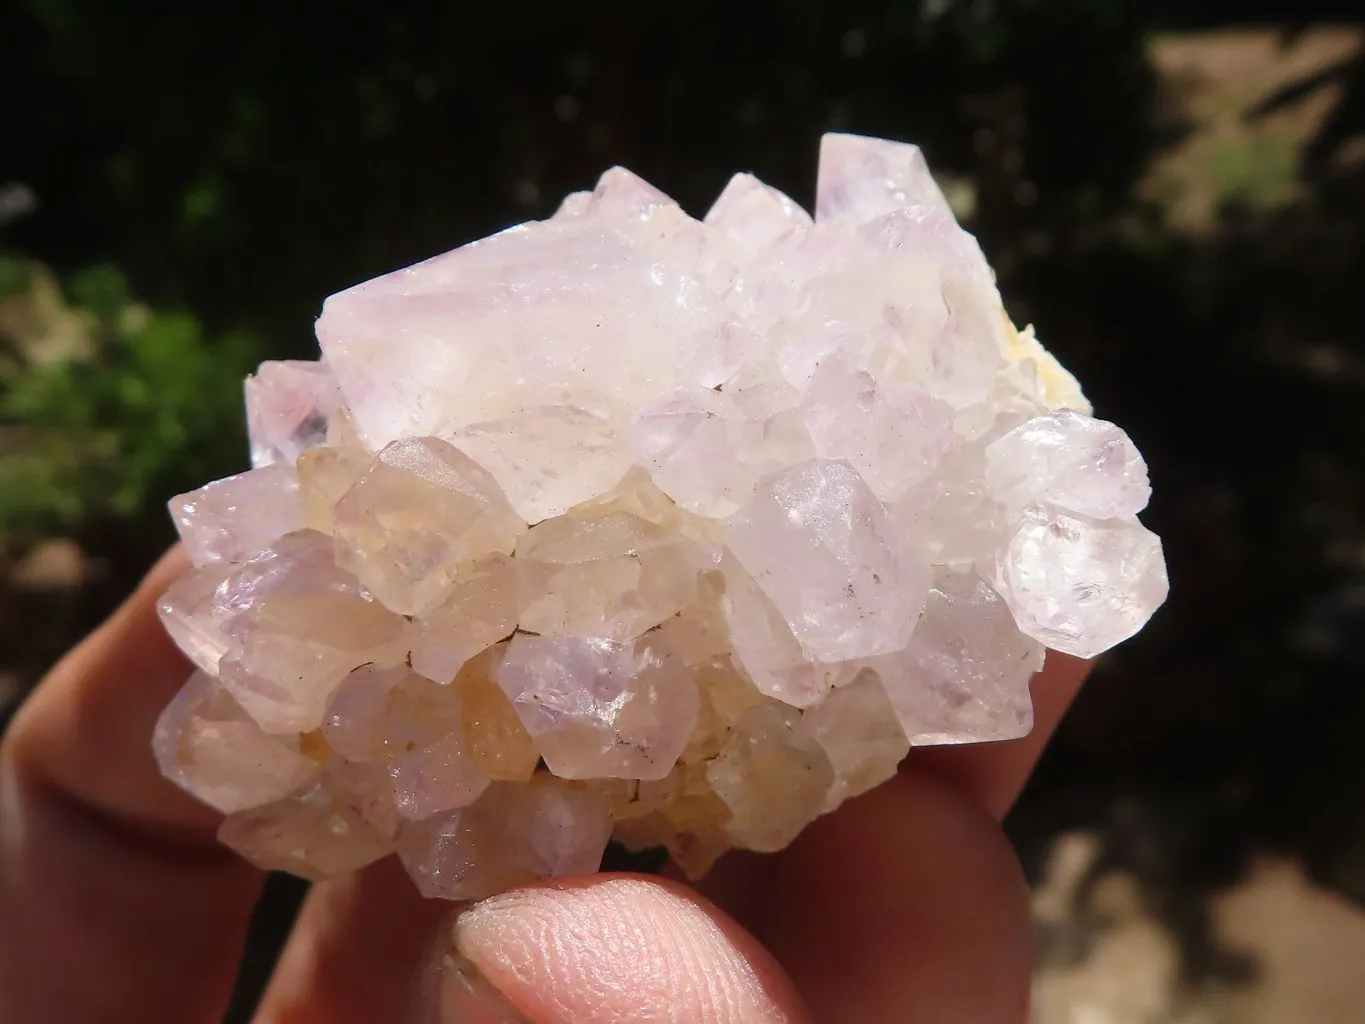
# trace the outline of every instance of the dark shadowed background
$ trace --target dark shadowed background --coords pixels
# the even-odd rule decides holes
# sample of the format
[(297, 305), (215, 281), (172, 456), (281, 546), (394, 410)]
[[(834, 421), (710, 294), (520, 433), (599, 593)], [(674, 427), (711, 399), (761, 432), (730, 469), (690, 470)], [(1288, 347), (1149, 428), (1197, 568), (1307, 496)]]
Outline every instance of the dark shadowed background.
[[(1365, 489), (1365, 24), (1346, 2), (1072, 0), (856, 0), (638, 5), (547, 2), (351, 5), (311, 1), (203, 6), (151, 0), (10, 0), (0, 16), (0, 704), (12, 706), (55, 657), (110, 608), (172, 537), (164, 498), (245, 464), (239, 381), (258, 359), (312, 354), (311, 320), (327, 293), (552, 209), (615, 162), (631, 167), (699, 215), (735, 169), (751, 170), (803, 201), (812, 196), (818, 135), (835, 128), (918, 141), (997, 268), (1008, 306), (1081, 378), (1100, 415), (1125, 425), (1149, 459), (1156, 498), (1146, 520), (1167, 541), (1172, 597), (1142, 636), (1105, 658), (1009, 824), (1035, 885), (1041, 954), (1039, 1024), (1348, 1024), (1365, 1010)], [(266, 964), (298, 891), (281, 883), (262, 912), (252, 958)]]

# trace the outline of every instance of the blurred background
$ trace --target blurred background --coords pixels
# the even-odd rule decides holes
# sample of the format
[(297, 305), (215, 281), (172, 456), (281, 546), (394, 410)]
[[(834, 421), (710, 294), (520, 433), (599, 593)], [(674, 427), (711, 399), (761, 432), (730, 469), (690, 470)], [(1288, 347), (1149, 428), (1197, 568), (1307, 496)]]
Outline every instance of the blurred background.
[[(818, 135), (835, 128), (917, 141), (997, 268), (1007, 303), (1083, 381), (1100, 415), (1125, 425), (1149, 459), (1156, 497), (1146, 521), (1166, 540), (1173, 596), (1144, 634), (1104, 659), (1008, 825), (1034, 886), (1040, 945), (1038, 1024), (1345, 1024), (1365, 1019), (1365, 310), (1365, 26), (1355, 4), (1302, 0), (784, 0), (645, 5), (546, 2), (350, 5), (311, 1), (203, 6), (144, 0), (8, 0), (0, 18), (0, 705), (12, 708), (53, 659), (110, 609), (171, 538), (165, 497), (246, 465), (239, 381), (258, 359), (312, 355), (311, 322), (327, 293), (552, 209), (614, 162), (628, 165), (700, 215), (734, 169), (749, 169), (803, 201), (812, 197)], [(298, 887), (280, 883), (261, 913), (241, 1006), (287, 921)]]

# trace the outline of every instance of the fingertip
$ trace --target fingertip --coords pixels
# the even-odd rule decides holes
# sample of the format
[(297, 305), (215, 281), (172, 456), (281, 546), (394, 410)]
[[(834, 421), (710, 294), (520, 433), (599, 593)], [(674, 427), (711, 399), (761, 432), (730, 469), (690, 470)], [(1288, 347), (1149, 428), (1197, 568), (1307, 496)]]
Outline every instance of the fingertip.
[(452, 931), (454, 950), (532, 1024), (565, 1024), (586, 1020), (703, 1020), (717, 1024), (795, 1024), (806, 1019), (791, 984), (772, 958), (749, 934), (705, 900), (679, 884), (644, 876), (612, 875), (522, 888), (475, 904), (458, 917)]

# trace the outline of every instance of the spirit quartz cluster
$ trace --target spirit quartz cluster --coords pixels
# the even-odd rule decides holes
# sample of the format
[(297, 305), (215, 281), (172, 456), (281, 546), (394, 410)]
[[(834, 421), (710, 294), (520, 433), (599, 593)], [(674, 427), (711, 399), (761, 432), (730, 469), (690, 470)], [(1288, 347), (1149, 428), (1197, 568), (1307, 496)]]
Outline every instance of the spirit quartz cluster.
[(1094, 418), (1075, 381), (1032, 337), (1011, 325), (980, 247), (959, 225), (915, 146), (834, 133), (822, 139), (815, 216), (749, 175), (736, 175), (701, 222), (631, 172), (615, 168), (545, 221), (525, 224), (331, 296), (317, 324), (321, 361), (265, 363), (245, 384), (253, 469), (172, 499), (171, 510), (196, 567), (163, 597), (163, 622), (199, 669), (160, 719), (154, 750), (168, 777), (225, 815), (221, 840), (257, 864), (317, 878), (351, 871), (396, 851), (423, 893), (463, 900), (539, 877), (592, 872), (611, 837), (633, 849), (663, 847), (695, 877), (729, 847), (777, 851), (816, 817), (887, 779), (911, 746), (1013, 739), (1031, 728), (1029, 681), (1050, 649), (1088, 658), (1135, 634), (1166, 597), (1161, 543), (1135, 517), (1150, 498), (1145, 463), (1121, 428)]

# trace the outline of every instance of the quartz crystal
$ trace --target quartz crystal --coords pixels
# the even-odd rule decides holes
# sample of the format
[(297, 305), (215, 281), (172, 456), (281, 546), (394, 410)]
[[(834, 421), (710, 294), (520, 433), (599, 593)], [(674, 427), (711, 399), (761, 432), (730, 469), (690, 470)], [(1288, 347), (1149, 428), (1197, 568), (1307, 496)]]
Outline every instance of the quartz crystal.
[(352, 570), (382, 603), (403, 615), (417, 615), (432, 606), (457, 583), (458, 568), (473, 559), (498, 552), (510, 555), (518, 535), (526, 529), (489, 473), (457, 448), (437, 438), (396, 439), (385, 447), (335, 505), (335, 532), (339, 563)]
[(321, 779), (274, 802), (251, 807), (226, 817), (219, 829), (219, 840), (264, 870), (282, 871), (317, 880), (345, 874), (377, 861), (391, 852), (392, 842), (355, 812), (342, 785)]
[(613, 827), (606, 796), (542, 773), (525, 784), (496, 783), (471, 807), (403, 827), (398, 839), (398, 853), (423, 895), (453, 899), (475, 898), (538, 878), (588, 874), (596, 870)]
[(277, 463), (220, 480), (172, 499), (170, 506), (177, 528), (194, 564), (241, 561), (285, 534), (304, 527), (305, 523), (298, 495), (298, 474), (292, 465)]
[(326, 439), (332, 415), (345, 404), (329, 369), (320, 362), (296, 361), (270, 361), (262, 364), (256, 373), (248, 378), (244, 387), (246, 411), (251, 441), (252, 465), (258, 468), (279, 462), (292, 464), (303, 451), (323, 443)]
[(514, 637), (494, 677), (511, 702), (550, 770), (559, 777), (575, 779), (603, 778), (658, 779), (670, 772), (697, 722), (699, 699), (695, 682), (679, 657), (660, 639), (645, 637), (627, 643), (599, 637), (520, 636)]
[(321, 773), (318, 765), (301, 754), (297, 738), (268, 736), (232, 698), (222, 684), (204, 673), (195, 673), (162, 715), (154, 734), (154, 751), (162, 773), (200, 800), (226, 815), (286, 797)]
[(632, 172), (616, 167), (545, 220), (521, 225), (331, 296), (318, 319), (319, 362), (267, 362), (245, 384), (252, 468), (171, 500), (171, 514), (196, 567), (162, 597), (161, 619), (197, 669), (156, 727), (155, 756), (167, 777), (225, 816), (221, 840), (258, 865), (323, 879), (397, 853), (423, 894), (469, 900), (536, 878), (591, 873), (611, 837), (633, 849), (661, 847), (694, 878), (732, 847), (772, 853), (791, 843), (811, 820), (889, 779), (912, 746), (1014, 740), (1033, 726), (1029, 684), (1050, 650), (1091, 658), (1138, 632), (1166, 597), (1161, 542), (1137, 520), (1151, 494), (1143, 457), (1120, 427), (1094, 416), (1078, 384), (1027, 329), (1012, 326), (981, 248), (959, 224), (916, 146), (835, 133), (822, 140), (814, 214), (749, 174), (736, 174), (700, 221)]

